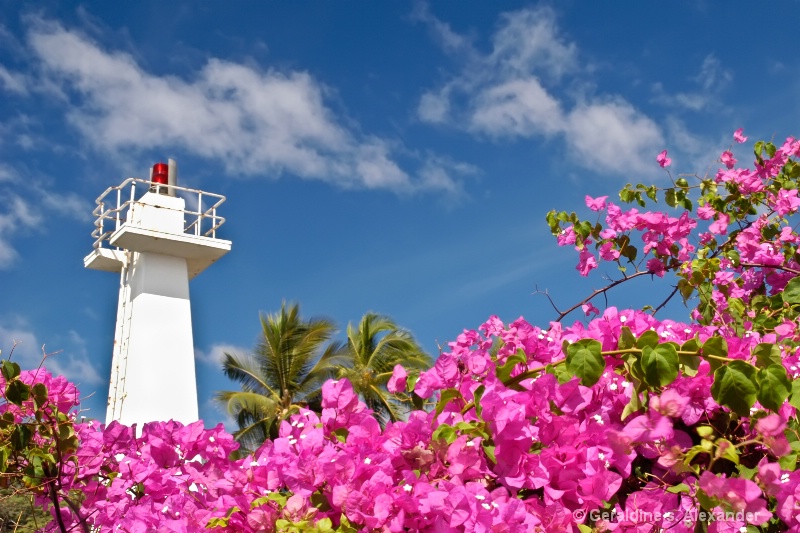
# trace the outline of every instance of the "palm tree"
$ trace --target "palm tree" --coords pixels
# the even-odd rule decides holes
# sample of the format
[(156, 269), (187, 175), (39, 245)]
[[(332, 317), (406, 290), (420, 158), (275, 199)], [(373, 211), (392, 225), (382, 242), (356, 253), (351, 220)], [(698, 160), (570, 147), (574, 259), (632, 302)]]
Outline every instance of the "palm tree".
[(432, 361), (431, 357), (421, 349), (410, 333), (396, 325), (390, 318), (373, 313), (366, 313), (356, 328), (349, 324), (347, 330), (346, 352), (350, 359), (349, 368), (339, 371), (339, 377), (348, 379), (352, 384), (354, 389), (383, 425), (389, 421), (396, 421), (402, 419), (411, 407), (409, 401), (404, 401), (388, 392), (386, 385), (396, 364), (400, 364), (407, 370), (424, 370), (430, 368)]
[(262, 336), (253, 353), (242, 356), (226, 353), (223, 363), (223, 371), (228, 378), (240, 384), (241, 391), (218, 391), (216, 398), (236, 420), (239, 428), (234, 435), (246, 452), (254, 450), (269, 438), (276, 437), (279, 423), (300, 407), (319, 408), (321, 387), (325, 380), (336, 375), (349, 360), (340, 343), (328, 342), (335, 331), (334, 323), (324, 318), (300, 319), (299, 305), (283, 302), (280, 313), (261, 315)]

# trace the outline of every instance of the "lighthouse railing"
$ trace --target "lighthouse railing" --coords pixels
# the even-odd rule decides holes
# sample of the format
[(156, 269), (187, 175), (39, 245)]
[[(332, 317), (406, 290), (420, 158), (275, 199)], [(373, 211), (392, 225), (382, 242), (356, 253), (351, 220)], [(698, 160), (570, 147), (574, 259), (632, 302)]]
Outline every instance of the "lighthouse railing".
[(225, 223), (225, 218), (218, 215), (217, 211), (222, 203), (226, 200), (225, 196), (195, 189), (165, 184), (155, 184), (150, 181), (137, 178), (128, 178), (119, 185), (110, 187), (99, 196), (96, 201), (97, 205), (93, 211), (95, 218), (94, 229), (91, 234), (94, 239), (93, 247), (98, 248), (128, 221), (131, 209), (140, 197), (147, 192), (158, 192), (182, 197), (188, 206), (181, 211), (184, 215), (184, 234), (206, 237), (216, 238), (216, 231)]

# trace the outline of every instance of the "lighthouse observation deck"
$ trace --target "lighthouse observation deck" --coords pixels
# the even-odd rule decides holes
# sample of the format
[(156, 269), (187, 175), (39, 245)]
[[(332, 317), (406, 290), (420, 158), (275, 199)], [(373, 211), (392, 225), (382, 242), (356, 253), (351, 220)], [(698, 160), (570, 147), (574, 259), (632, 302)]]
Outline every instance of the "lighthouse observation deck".
[(115, 272), (120, 272), (127, 263), (126, 252), (150, 252), (187, 259), (189, 279), (193, 278), (232, 249), (230, 241), (217, 238), (217, 232), (226, 220), (218, 214), (218, 209), (225, 200), (223, 195), (135, 178), (128, 178), (119, 185), (110, 187), (96, 199), (97, 206), (94, 211), (93, 251), (84, 258), (84, 265), (91, 269)]

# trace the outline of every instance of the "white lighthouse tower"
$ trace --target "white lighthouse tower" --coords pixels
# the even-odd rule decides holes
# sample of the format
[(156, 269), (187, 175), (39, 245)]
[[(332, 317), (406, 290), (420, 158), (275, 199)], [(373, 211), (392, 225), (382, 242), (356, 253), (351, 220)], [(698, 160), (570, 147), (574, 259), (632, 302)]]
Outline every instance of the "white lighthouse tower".
[(177, 165), (170, 159), (169, 164), (159, 163), (152, 168), (150, 181), (130, 177), (118, 186), (108, 188), (97, 200), (93, 251), (83, 259), (87, 268), (120, 273), (120, 284), (106, 422), (117, 420), (126, 425), (138, 424), (139, 431), (145, 422), (176, 420), (185, 424), (198, 420), (198, 410), (189, 289), (189, 281), (230, 250), (232, 242), (217, 238), (216, 234), (225, 219), (217, 215), (217, 209), (225, 200), (224, 196), (177, 186)]

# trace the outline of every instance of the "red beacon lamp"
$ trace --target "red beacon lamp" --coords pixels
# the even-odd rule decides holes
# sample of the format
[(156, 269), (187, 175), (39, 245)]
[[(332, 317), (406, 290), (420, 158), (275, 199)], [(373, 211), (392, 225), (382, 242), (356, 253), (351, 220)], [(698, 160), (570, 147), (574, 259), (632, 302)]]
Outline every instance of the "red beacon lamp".
[(169, 196), (176, 196), (175, 188), (177, 185), (177, 165), (175, 161), (170, 158), (169, 163), (160, 162), (153, 165), (151, 172), (151, 186), (150, 191)]

